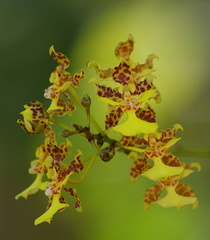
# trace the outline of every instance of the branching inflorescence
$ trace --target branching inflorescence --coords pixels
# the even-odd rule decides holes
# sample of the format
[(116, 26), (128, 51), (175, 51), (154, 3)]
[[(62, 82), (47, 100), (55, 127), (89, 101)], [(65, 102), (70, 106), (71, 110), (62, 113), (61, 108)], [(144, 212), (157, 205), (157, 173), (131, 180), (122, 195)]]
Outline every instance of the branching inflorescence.
[[(159, 131), (155, 112), (149, 103), (152, 99), (157, 103), (161, 102), (160, 93), (152, 82), (156, 78), (153, 74), (153, 60), (159, 58), (153, 54), (149, 55), (144, 64), (135, 63), (129, 58), (134, 48), (134, 38), (130, 34), (127, 41), (119, 43), (114, 53), (120, 62), (118, 66), (101, 71), (99, 64), (95, 62), (89, 62), (87, 66), (94, 66), (99, 77), (90, 79), (90, 84), (94, 84), (100, 100), (108, 106), (108, 111), (104, 119), (104, 128), (102, 129), (94, 119), (94, 114), (91, 113), (91, 99), (86, 93), (80, 98), (75, 89), (80, 87), (80, 80), (84, 78), (84, 70), (72, 76), (66, 70), (70, 64), (69, 59), (64, 55), (55, 51), (53, 45), (50, 49), (50, 54), (59, 65), (52, 73), (49, 80), (51, 84), (45, 91), (44, 96), (52, 101), (47, 110), (42, 103), (37, 101), (30, 102), (24, 106), (25, 110), (21, 112), (24, 120), (17, 120), (21, 127), (29, 134), (37, 134), (42, 133), (45, 141), (36, 149), (36, 160), (32, 161), (28, 173), (36, 175), (35, 181), (26, 189), (16, 196), (16, 200), (20, 197), (26, 198), (40, 190), (44, 191), (48, 199), (47, 211), (35, 220), (35, 225), (45, 222), (49, 223), (55, 213), (64, 209), (69, 206), (63, 195), (64, 191), (70, 194), (75, 200), (74, 208), (78, 211), (82, 211), (81, 202), (73, 185), (82, 181), (88, 172), (97, 157), (107, 162), (114, 158), (116, 150), (120, 152), (132, 160), (130, 171), (130, 178), (132, 182), (136, 182), (139, 175), (151, 180), (156, 184), (147, 189), (144, 196), (144, 204), (146, 209), (150, 208), (151, 203), (155, 203), (165, 207), (179, 207), (191, 204), (196, 208), (198, 201), (197, 196), (189, 185), (179, 182), (194, 171), (195, 167), (200, 170), (199, 164), (195, 163), (187, 165), (172, 153), (170, 149), (179, 140), (176, 136), (178, 130), (183, 130), (181, 124), (176, 124), (165, 130)], [(72, 146), (71, 137), (76, 134), (85, 137), (87, 141), (93, 148), (93, 153), (89, 156), (84, 157), (80, 149), (74, 157), (68, 149)], [(75, 102), (85, 111), (87, 120), (86, 126), (81, 126), (71, 121), (72, 114), (77, 112)], [(61, 143), (57, 143), (56, 134), (52, 128), (55, 123), (64, 129), (60, 134), (65, 140)], [(69, 115), (69, 126), (60, 122), (56, 119), (65, 115)], [(110, 132), (116, 132), (120, 137), (120, 141), (110, 137)], [(94, 134), (90, 127), (92, 123), (98, 132)], [(80, 174), (78, 179), (72, 178), (73, 174)], [(66, 161), (67, 156), (70, 160)]]

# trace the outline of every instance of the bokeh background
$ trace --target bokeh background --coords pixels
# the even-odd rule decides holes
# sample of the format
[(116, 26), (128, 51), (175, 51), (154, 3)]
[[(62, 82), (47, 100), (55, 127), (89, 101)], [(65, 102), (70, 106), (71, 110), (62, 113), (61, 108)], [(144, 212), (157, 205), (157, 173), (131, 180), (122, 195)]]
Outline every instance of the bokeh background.
[[(21, 240), (26, 239), (60, 239), (64, 240), (71, 239), (77, 240), (140, 239), (203, 240), (208, 239), (210, 234), (210, 192), (209, 188), (210, 174), (210, 160), (208, 155), (210, 130), (210, 80), (210, 72), (209, 68), (210, 60), (210, 0), (184, 0), (180, 1), (164, 0), (100, 0), (30, 0), (0, 0), (0, 33), (1, 119), (0, 129), (1, 133), (0, 144), (1, 159), (0, 176), (1, 183), (0, 206), (0, 238)], [(71, 60), (70, 73), (79, 72), (81, 68), (85, 69), (86, 76), (79, 93), (87, 92), (94, 98), (92, 112), (103, 127), (103, 114), (107, 111), (104, 104), (95, 102), (94, 91), (88, 81), (95, 74), (93, 69), (89, 69), (85, 66), (89, 60), (97, 60), (104, 69), (115, 66), (118, 62), (113, 53), (115, 48), (120, 41), (125, 41), (130, 33), (134, 36), (136, 44), (132, 59), (142, 63), (149, 54), (156, 53), (160, 58), (155, 64), (157, 78), (156, 83), (162, 94), (163, 102), (156, 106), (158, 120), (161, 130), (169, 127), (175, 123), (183, 124), (184, 132), (180, 133), (182, 139), (180, 143), (182, 148), (191, 152), (178, 153), (181, 160), (187, 162), (199, 162), (202, 166), (202, 171), (189, 176), (185, 182), (192, 186), (200, 199), (198, 208), (193, 211), (189, 205), (180, 210), (174, 209), (166, 209), (153, 205), (150, 211), (144, 210), (142, 199), (145, 189), (153, 183), (141, 177), (136, 184), (129, 182), (129, 169), (132, 162), (119, 154), (115, 159), (108, 163), (97, 160), (86, 179), (77, 188), (85, 210), (81, 213), (77, 213), (72, 207), (67, 208), (64, 212), (56, 214), (51, 224), (44, 223), (38, 226), (33, 225), (33, 220), (43, 213), (47, 203), (46, 198), (42, 192), (29, 197), (27, 201), (23, 199), (15, 200), (14, 196), (25, 188), (33, 181), (34, 177), (28, 174), (29, 162), (35, 158), (34, 153), (37, 146), (42, 140), (42, 136), (28, 136), (18, 127), (16, 120), (20, 117), (19, 112), (23, 110), (22, 105), (33, 100), (38, 100), (46, 104), (50, 104), (43, 96), (44, 89), (49, 86), (49, 76), (56, 66), (53, 60), (48, 54), (49, 47), (53, 44), (56, 50), (67, 54)], [(85, 115), (79, 115), (75, 121), (84, 121)]]

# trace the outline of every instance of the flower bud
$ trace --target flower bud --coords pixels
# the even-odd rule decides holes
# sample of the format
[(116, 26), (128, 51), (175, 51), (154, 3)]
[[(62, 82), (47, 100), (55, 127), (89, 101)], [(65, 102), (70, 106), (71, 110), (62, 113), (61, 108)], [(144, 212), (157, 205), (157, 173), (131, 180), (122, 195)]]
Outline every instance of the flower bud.
[(64, 130), (60, 133), (60, 137), (61, 136), (65, 138), (69, 137), (69, 136), (73, 135), (78, 131), (70, 131), (66, 129)]
[(69, 137), (71, 134), (71, 132), (70, 131), (65, 129), (66, 130), (63, 130), (60, 134), (61, 136), (67, 138), (65, 137)]
[(82, 106), (86, 109), (90, 109), (89, 108), (91, 104), (91, 99), (87, 93), (84, 93), (83, 97), (81, 98), (81, 102)]
[(107, 147), (101, 150), (99, 155), (101, 159), (105, 162), (107, 162), (111, 160), (114, 156), (115, 154), (115, 150), (114, 148), (109, 146), (110, 147)]

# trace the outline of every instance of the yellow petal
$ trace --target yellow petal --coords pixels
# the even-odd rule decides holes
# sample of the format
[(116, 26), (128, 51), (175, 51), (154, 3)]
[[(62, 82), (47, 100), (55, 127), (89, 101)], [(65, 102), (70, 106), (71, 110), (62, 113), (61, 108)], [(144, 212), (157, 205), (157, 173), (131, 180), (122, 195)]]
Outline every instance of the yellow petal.
[(177, 207), (179, 209), (180, 207), (184, 205), (188, 205), (193, 204), (193, 208), (194, 207), (197, 205), (197, 201), (198, 201), (197, 197), (192, 197), (182, 196), (176, 193), (175, 188), (174, 186), (170, 186), (166, 188), (167, 192), (167, 195), (161, 199), (156, 202), (158, 204), (162, 206), (163, 207)]
[(183, 166), (177, 167), (173, 167), (165, 165), (162, 161), (161, 158), (155, 158), (153, 159), (154, 163), (154, 166), (148, 170), (142, 173), (141, 175), (146, 177), (152, 180), (156, 180), (165, 177), (170, 177), (168, 176), (178, 175), (183, 172), (184, 168)]
[(114, 131), (118, 132), (126, 136), (133, 136), (138, 135), (141, 133), (151, 133), (156, 131), (158, 127), (157, 123), (153, 123), (144, 121), (136, 117), (135, 110), (128, 110), (130, 111), (126, 111), (127, 117), (127, 118), (124, 122), (117, 125), (118, 126), (113, 127)]
[(54, 98), (53, 100), (52, 98), (51, 104), (47, 110), (48, 113), (50, 113), (50, 112), (55, 110), (62, 109), (62, 107), (58, 106), (58, 101), (59, 99), (58, 98)]
[(39, 190), (42, 183), (42, 181), (43, 173), (40, 174), (37, 174), (37, 176), (35, 180), (29, 187), (19, 194), (15, 196), (15, 198), (16, 200), (20, 198), (21, 197), (25, 198), (26, 200), (29, 194), (30, 195), (35, 193)]
[(122, 59), (121, 58), (129, 60), (127, 59), (129, 59), (132, 52), (134, 48), (134, 39), (132, 35), (130, 34), (129, 33), (128, 39), (124, 42), (120, 42), (116, 48), (115, 50), (115, 54), (118, 59)]
[(54, 57), (54, 59), (58, 64), (63, 66), (65, 70), (70, 64), (70, 60), (63, 54), (59, 52), (56, 52), (53, 45), (52, 45), (49, 50), (49, 54)]
[(54, 47), (54, 45), (52, 45), (49, 49), (49, 53), (51, 56), (52, 52), (55, 52)]
[(68, 207), (69, 205), (65, 203), (61, 203), (59, 199), (60, 198), (60, 194), (56, 194), (58, 195), (54, 195), (53, 198), (52, 203), (48, 210), (38, 218), (35, 220), (34, 224), (37, 225), (43, 222), (47, 222), (50, 223), (52, 219), (54, 214), (59, 210), (63, 208)]
[(197, 171), (201, 171), (201, 167), (199, 163), (193, 163), (189, 164), (189, 166), (191, 169), (196, 168), (197, 168)]
[(87, 65), (88, 67), (93, 66), (97, 69), (100, 69), (100, 65), (95, 61), (89, 61)]
[(169, 148), (181, 139), (182, 138), (172, 138), (174, 139), (169, 140), (166, 144), (160, 147), (160, 149), (164, 149)]
[[(146, 151), (150, 151), (150, 148), (146, 147), (148, 148), (144, 148), (132, 147), (128, 147), (124, 146), (125, 148), (131, 150), (132, 152), (131, 153), (137, 152), (144, 153)], [(130, 157), (130, 154), (129, 155)], [(137, 155), (138, 157), (138, 154)]]
[(58, 71), (53, 71), (55, 72), (52, 72), (49, 79), (50, 83), (57, 84), (58, 84), (60, 80), (59, 73)]
[(157, 90), (158, 89), (152, 89), (148, 90), (144, 92), (141, 94), (139, 99), (138, 102), (143, 102), (151, 98)]
[(24, 122), (20, 121), (23, 123), (24, 123), (25, 127), (25, 129), (28, 131), (26, 132), (33, 133), (34, 132), (33, 127), (31, 123), (25, 119)]
[(109, 98), (101, 97), (102, 98), (98, 98), (103, 102), (104, 102), (110, 105), (117, 106), (120, 104), (121, 105), (126, 105), (122, 103), (124, 102), (117, 102), (110, 99)]
[(200, 164), (196, 163), (192, 163), (190, 164), (185, 166), (185, 169), (182, 175), (182, 179), (183, 178), (189, 175), (194, 172), (194, 168), (197, 168), (197, 171), (200, 171), (201, 169), (201, 168)]
[(89, 82), (90, 83), (98, 84), (98, 79), (94, 77), (90, 79)]

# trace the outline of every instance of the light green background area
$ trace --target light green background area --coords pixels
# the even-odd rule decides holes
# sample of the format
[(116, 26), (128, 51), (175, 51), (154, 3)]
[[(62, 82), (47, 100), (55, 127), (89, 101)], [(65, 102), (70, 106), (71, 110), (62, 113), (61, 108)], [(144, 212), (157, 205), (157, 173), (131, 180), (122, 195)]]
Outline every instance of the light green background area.
[[(185, 182), (192, 186), (199, 197), (198, 209), (192, 210), (190, 206), (179, 209), (165, 209), (155, 205), (148, 211), (144, 210), (142, 200), (145, 189), (154, 183), (141, 177), (136, 184), (129, 181), (129, 172), (131, 161), (119, 153), (110, 163), (105, 163), (97, 159), (87, 178), (76, 187), (84, 209), (83, 213), (77, 213), (71, 206), (61, 213), (56, 214), (51, 224), (44, 223), (38, 226), (33, 225), (34, 219), (44, 212), (47, 204), (47, 197), (41, 192), (26, 199), (14, 200), (14, 196), (25, 188), (33, 181), (34, 177), (27, 172), (31, 160), (35, 158), (34, 153), (36, 148), (42, 141), (42, 135), (28, 136), (15, 124), (19, 114), (23, 109), (22, 105), (33, 100), (40, 100), (47, 106), (50, 102), (43, 97), (44, 89), (49, 86), (49, 75), (54, 69), (56, 65), (48, 53), (49, 47), (53, 44), (56, 50), (67, 54), (72, 62), (69, 71), (73, 74), (83, 68), (86, 72), (86, 77), (81, 83), (80, 95), (87, 91), (93, 99), (92, 112), (101, 126), (107, 109), (104, 103), (97, 101), (94, 88), (88, 81), (95, 73), (93, 68), (88, 69), (86, 65), (89, 60), (97, 60), (104, 69), (116, 66), (118, 62), (114, 55), (114, 49), (119, 42), (127, 39), (128, 34), (133, 34), (135, 41), (135, 49), (131, 59), (137, 62), (144, 62), (146, 57), (153, 52), (161, 58), (154, 62), (156, 79), (155, 83), (162, 94), (163, 102), (159, 105), (154, 105), (161, 130), (167, 128), (178, 122), (183, 125), (185, 131), (178, 133), (182, 138), (180, 144), (184, 149), (199, 150), (209, 150), (210, 120), (209, 92), (210, 36), (209, 30), (210, 24), (210, 4), (209, 0), (179, 1), (135, 1), (109, 0), (105, 1), (85, 0), (18, 1), (2, 0), (0, 4), (0, 54), (1, 92), (0, 96), (1, 104), (1, 138), (0, 142), (1, 160), (0, 176), (1, 182), (0, 209), (0, 238), (21, 240), (25, 239), (100, 240), (125, 239), (134, 240), (138, 239), (207, 240), (210, 234), (210, 225), (209, 221), (210, 209), (210, 194), (209, 185), (210, 159), (201, 154), (188, 155), (184, 154), (179, 155), (180, 159), (188, 163), (193, 162), (199, 162), (203, 170), (186, 178)], [(84, 123), (86, 116), (81, 112), (73, 117), (70, 122)], [(79, 146), (87, 152), (86, 141)], [(75, 143), (80, 141), (74, 138)], [(73, 203), (70, 197), (68, 202)]]

